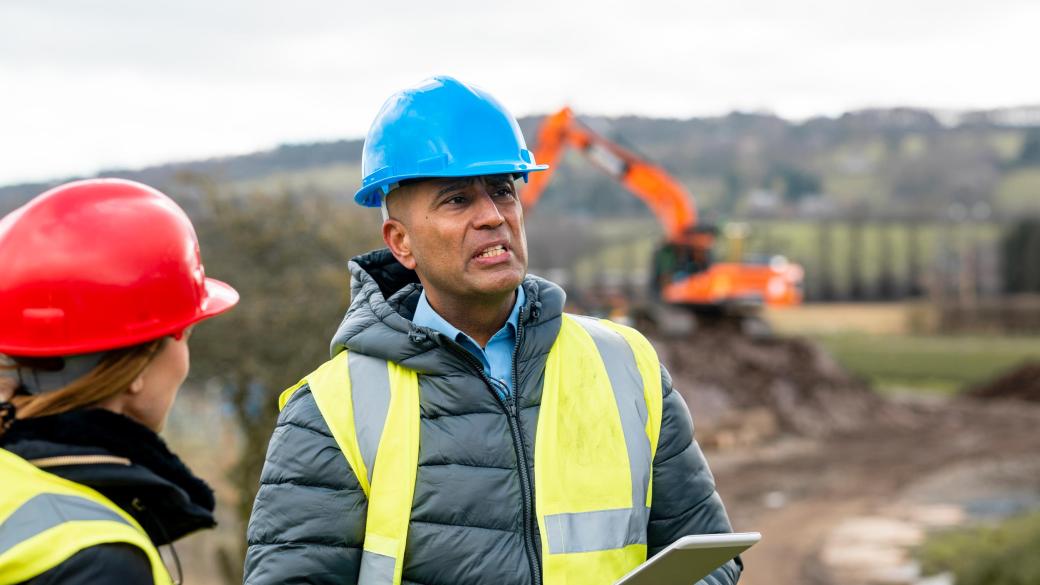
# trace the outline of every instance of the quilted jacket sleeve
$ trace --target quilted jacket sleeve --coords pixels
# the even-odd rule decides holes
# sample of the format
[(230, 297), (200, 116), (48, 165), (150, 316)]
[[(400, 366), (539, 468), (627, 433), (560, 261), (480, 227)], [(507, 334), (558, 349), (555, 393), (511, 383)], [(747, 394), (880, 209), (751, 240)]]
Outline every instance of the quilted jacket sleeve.
[[(715, 489), (714, 479), (701, 450), (693, 435), (693, 423), (687, 405), (679, 393), (673, 390), (670, 376), (662, 366), (663, 390), (663, 408), (661, 432), (654, 461), (652, 502), (648, 532), (648, 555), (652, 556), (682, 536), (697, 534), (732, 532), (731, 526), (721, 499)], [(743, 568), (739, 557), (718, 568), (701, 582), (706, 585), (732, 585), (736, 583)]]
[(245, 565), (245, 584), (250, 585), (301, 584), (355, 584), (358, 578), (367, 507), (367, 501), (356, 478), (322, 418), (308, 387), (304, 385), (293, 396), (281, 412), (270, 442), (247, 532), (248, 547)]

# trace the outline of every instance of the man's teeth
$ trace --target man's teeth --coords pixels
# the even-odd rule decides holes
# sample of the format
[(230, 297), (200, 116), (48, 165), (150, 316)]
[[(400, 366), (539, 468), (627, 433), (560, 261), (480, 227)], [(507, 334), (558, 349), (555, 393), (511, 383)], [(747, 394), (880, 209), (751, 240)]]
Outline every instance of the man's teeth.
[(499, 255), (505, 253), (505, 249), (503, 245), (499, 245), (492, 247), (485, 250), (476, 257), (491, 257)]

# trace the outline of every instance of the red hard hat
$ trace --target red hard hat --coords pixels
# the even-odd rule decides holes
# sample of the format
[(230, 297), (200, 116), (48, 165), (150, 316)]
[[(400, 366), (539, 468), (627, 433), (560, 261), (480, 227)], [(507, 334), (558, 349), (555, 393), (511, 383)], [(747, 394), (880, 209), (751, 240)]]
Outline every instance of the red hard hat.
[(190, 325), (228, 309), (238, 302), (238, 293), (226, 283), (205, 277), (196, 233), (186, 214), (173, 200), (153, 188), (131, 181), (110, 179), (71, 182), (46, 192), (0, 220), (0, 353), (19, 356), (62, 356), (96, 352), (129, 346), (180, 332)]

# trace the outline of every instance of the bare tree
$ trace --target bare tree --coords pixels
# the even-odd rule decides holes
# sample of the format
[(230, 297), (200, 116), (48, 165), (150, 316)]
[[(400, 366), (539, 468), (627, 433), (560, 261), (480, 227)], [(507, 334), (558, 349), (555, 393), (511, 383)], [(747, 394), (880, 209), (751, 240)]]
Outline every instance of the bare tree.
[[(233, 196), (225, 194), (201, 177), (189, 179), (199, 198), (195, 221), (209, 272), (229, 281), (243, 295), (239, 306), (225, 316), (200, 329), (192, 341), (195, 361), (191, 375), (200, 380), (218, 381), (242, 434), (242, 448), (230, 478), (239, 495), (237, 514), (243, 528), (250, 513), (268, 441), (277, 416), (277, 397), (281, 391), (328, 359), (329, 342), (348, 304), (349, 277), (345, 266), (349, 257), (378, 245), (378, 217), (322, 194), (269, 193), (257, 192)], [(244, 536), (238, 549), (218, 551), (227, 582), (240, 582), (245, 543)]]

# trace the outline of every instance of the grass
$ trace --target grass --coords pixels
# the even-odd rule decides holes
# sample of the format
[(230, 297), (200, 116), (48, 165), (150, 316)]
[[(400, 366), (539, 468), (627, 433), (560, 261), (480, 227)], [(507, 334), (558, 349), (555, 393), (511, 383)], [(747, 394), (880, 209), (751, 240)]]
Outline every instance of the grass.
[(1012, 161), (1016, 159), (1021, 151), (1025, 137), (1021, 131), (1013, 130), (999, 132), (995, 132), (990, 135), (987, 140), (1002, 162)]
[(828, 195), (832, 196), (836, 202), (849, 203), (863, 200), (865, 194), (882, 192), (885, 186), (873, 172), (856, 174), (831, 172), (824, 176), (824, 183)]
[[(826, 240), (818, 222), (777, 220), (750, 222), (751, 234), (742, 244), (743, 258), (766, 258), (776, 255), (782, 255), (804, 267), (806, 272), (805, 285), (807, 292), (819, 291), (825, 261), (829, 269), (832, 285), (839, 294), (850, 286), (851, 274), (850, 265), (857, 265), (865, 286), (870, 287), (879, 281), (887, 257), (890, 271), (897, 284), (909, 286), (911, 231), (907, 226), (867, 222), (862, 226), (860, 254), (854, 263), (851, 257), (853, 238), (847, 223), (837, 223), (832, 226)], [(597, 253), (580, 261), (576, 269), (581, 275), (589, 275), (598, 270), (648, 272), (650, 262), (650, 250), (663, 239), (662, 229), (651, 219), (613, 220), (602, 219), (584, 229), (593, 231), (607, 242), (599, 247)], [(991, 223), (950, 225), (933, 223), (917, 227), (919, 277), (926, 277), (942, 252), (947, 256), (947, 267), (951, 270), (956, 267), (956, 258), (971, 245), (995, 244), (1000, 237), (1000, 226)], [(720, 235), (715, 252), (718, 260), (730, 260), (730, 244), (725, 236)], [(888, 241), (887, 251), (881, 240)]]
[(911, 388), (943, 392), (956, 392), (989, 379), (1029, 359), (1040, 359), (1040, 337), (949, 337), (902, 335), (876, 335), (853, 333), (813, 335), (814, 339), (821, 343), (844, 367), (873, 383), (878, 389)]
[(928, 539), (918, 552), (925, 575), (946, 571), (953, 572), (957, 585), (1033, 585), (1040, 582), (1040, 526), (1040, 513), (1034, 513), (1005, 521), (999, 525), (967, 529), (937, 534)]
[(1002, 210), (1009, 212), (1019, 212), (1030, 211), (1035, 212), (1040, 210), (1040, 167), (1028, 167), (1008, 173), (1002, 179), (997, 190), (996, 201)]
[(904, 303), (842, 303), (808, 304), (792, 308), (767, 310), (766, 317), (779, 335), (805, 336), (818, 342), (826, 349), (847, 369), (870, 382), (881, 391), (917, 389), (947, 393), (953, 393), (992, 378), (1026, 360), (1040, 358), (1040, 337), (1020, 337), (990, 335), (942, 336), (915, 332), (913, 319), (922, 319), (928, 308), (927, 304), (908, 302)]
[(231, 183), (232, 188), (242, 191), (261, 190), (269, 191), (273, 188), (288, 189), (305, 192), (309, 190), (319, 190), (344, 193), (352, 195), (361, 179), (361, 170), (359, 165), (343, 163), (292, 171), (281, 171), (263, 177)]
[(809, 303), (794, 307), (766, 308), (763, 315), (777, 334), (817, 337), (821, 336), (847, 334), (891, 335), (900, 336), (910, 333), (911, 318), (927, 307), (916, 302), (891, 303)]

